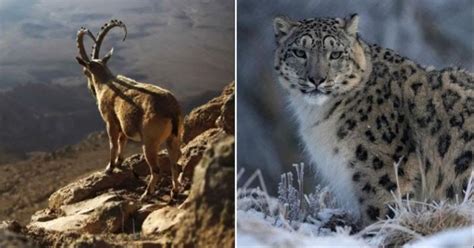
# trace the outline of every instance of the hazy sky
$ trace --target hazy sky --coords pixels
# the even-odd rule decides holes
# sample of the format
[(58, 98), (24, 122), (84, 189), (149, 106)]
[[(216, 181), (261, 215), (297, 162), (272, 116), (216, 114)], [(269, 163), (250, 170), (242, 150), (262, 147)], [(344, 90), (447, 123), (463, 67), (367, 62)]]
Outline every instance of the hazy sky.
[(234, 0), (109, 0), (105, 1), (89, 0), (74, 1), (70, 0), (0, 0), (0, 88), (22, 83), (40, 83), (85, 84), (85, 79), (81, 73), (81, 69), (74, 58), (77, 54), (75, 39), (77, 30), (82, 26), (88, 27), (95, 35), (102, 24), (111, 19), (121, 19), (127, 26), (129, 34), (125, 42), (121, 42), (122, 31), (118, 29), (111, 31), (105, 41), (101, 50), (101, 56), (114, 45), (114, 55), (109, 62), (110, 69), (115, 73), (154, 83), (171, 89), (180, 97), (195, 95), (211, 90), (217, 90), (234, 78)]

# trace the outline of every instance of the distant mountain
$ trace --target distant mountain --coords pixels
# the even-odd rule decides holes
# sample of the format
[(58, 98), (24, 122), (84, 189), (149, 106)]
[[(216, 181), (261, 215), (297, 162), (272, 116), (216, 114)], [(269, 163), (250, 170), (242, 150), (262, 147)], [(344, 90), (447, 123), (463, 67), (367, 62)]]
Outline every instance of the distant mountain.
[(0, 146), (6, 147), (10, 150), (26, 152), (36, 150), (48, 150), (55, 149), (66, 144), (75, 143), (82, 139), (86, 134), (99, 129), (102, 125), (100, 118), (93, 99), (89, 94), (85, 86), (65, 86), (50, 84), (26, 84), (16, 87), (8, 91), (0, 93)]
[[(22, 153), (34, 151), (50, 151), (66, 145), (73, 144), (78, 142), (92, 132), (104, 129), (104, 125), (93, 99), (85, 85), (68, 86), (53, 84), (30, 83), (21, 85), (4, 92), (0, 92), (0, 152), (0, 163), (4, 160), (10, 160), (14, 153), (17, 158)], [(202, 94), (191, 96), (186, 99), (180, 99), (185, 113), (220, 93), (218, 92), (207, 91)]]

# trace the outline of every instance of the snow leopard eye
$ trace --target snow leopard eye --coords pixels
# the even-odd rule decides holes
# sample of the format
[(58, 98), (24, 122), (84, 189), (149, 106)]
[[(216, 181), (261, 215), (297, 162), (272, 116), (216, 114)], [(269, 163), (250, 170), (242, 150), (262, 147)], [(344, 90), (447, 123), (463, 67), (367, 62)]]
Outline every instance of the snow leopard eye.
[(341, 51), (337, 51), (335, 52), (331, 52), (330, 57), (330, 59), (334, 59), (333, 60), (337, 59), (341, 57), (342, 53)]
[(306, 52), (304, 50), (298, 49), (292, 49), (292, 52), (296, 57), (304, 59), (306, 58)]

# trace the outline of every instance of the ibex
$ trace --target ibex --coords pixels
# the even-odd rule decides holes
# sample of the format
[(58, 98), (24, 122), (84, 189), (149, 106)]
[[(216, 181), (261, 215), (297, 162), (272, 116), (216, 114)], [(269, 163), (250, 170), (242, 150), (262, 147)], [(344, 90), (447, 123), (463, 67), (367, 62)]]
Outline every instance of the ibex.
[[(116, 165), (122, 163), (122, 153), (128, 139), (142, 143), (143, 152), (150, 171), (151, 176), (146, 189), (140, 199), (153, 192), (163, 170), (159, 171), (157, 165), (158, 150), (165, 141), (171, 166), (172, 185), (171, 200), (179, 189), (180, 185), (176, 163), (181, 154), (180, 145), (183, 129), (183, 120), (179, 103), (169, 91), (154, 85), (139, 82), (121, 75), (115, 76), (106, 65), (113, 52), (113, 48), (100, 60), (99, 53), (103, 41), (108, 32), (115, 27), (123, 28), (125, 34), (123, 40), (127, 37), (127, 30), (124, 22), (113, 20), (103, 25), (96, 38), (88, 29), (82, 27), (77, 34), (77, 45), (80, 56), (76, 57), (78, 63), (83, 66), (83, 72), (87, 78), (89, 87), (96, 98), (100, 114), (105, 122), (110, 145), (110, 160), (106, 168), (105, 173), (111, 173)], [(94, 42), (91, 59), (89, 59), (85, 50), (83, 41), (84, 35), (88, 35)]]

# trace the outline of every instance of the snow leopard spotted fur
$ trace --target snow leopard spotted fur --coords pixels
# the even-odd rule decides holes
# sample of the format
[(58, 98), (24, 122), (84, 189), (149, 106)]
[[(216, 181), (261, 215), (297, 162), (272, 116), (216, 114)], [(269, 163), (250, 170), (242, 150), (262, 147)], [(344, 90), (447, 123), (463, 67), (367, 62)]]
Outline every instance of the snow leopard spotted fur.
[[(288, 102), (295, 115), (300, 136), (311, 161), (331, 188), (341, 206), (349, 211), (363, 224), (368, 224), (391, 214), (387, 205), (394, 199), (390, 192), (400, 191), (402, 195), (421, 200), (453, 200), (457, 197), (462, 198), (473, 166), (474, 132), (474, 91), (473, 74), (463, 70), (450, 68), (439, 70), (427, 69), (389, 49), (364, 42), (357, 33), (359, 17), (355, 14), (344, 18), (316, 18), (297, 21), (284, 17), (276, 17), (273, 23), (277, 47), (275, 52), (274, 69), (279, 83), (288, 95)], [(399, 168), (395, 174), (394, 163), (399, 163)], [(400, 185), (395, 182), (397, 173)]]

